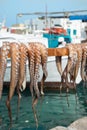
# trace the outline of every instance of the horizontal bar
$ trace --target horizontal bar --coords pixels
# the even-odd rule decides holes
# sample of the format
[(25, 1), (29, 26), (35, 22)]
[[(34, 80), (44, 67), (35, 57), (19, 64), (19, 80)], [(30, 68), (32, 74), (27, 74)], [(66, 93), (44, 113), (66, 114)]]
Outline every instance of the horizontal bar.
[[(51, 81), (48, 81), (44, 82), (44, 90), (50, 91), (49, 90), (55, 91), (56, 90), (60, 90), (60, 88), (61, 82), (56, 81), (52, 82)], [(8, 87), (9, 89), (10, 83), (11, 82), (7, 81), (8, 82), (4, 81), (4, 86), (3, 84), (4, 88), (7, 88)], [(73, 89), (74, 89), (73, 83), (69, 83), (71, 82), (68, 83), (70, 87), (68, 88)], [(65, 83), (62, 83), (63, 90), (66, 90), (66, 86)], [(30, 82), (26, 82), (26, 87), (29, 87), (30, 86)], [(38, 82), (38, 86), (40, 87), (41, 83), (42, 82)]]
[(67, 53), (69, 53), (67, 48), (63, 47), (64, 48), (47, 48), (48, 52), (48, 56), (65, 56), (69, 54)]
[[(48, 56), (65, 56), (69, 54), (67, 53), (69, 53), (67, 48), (63, 47), (64, 48), (47, 48), (48, 54)], [(10, 58), (10, 54), (8, 54), (8, 58)]]

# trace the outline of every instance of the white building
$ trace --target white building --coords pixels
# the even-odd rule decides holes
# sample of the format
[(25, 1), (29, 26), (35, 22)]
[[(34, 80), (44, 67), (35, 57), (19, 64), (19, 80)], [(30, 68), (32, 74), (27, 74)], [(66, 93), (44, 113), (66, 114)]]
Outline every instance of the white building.
[(32, 29), (35, 30), (41, 30), (41, 29), (53, 27), (55, 25), (60, 25), (64, 27), (64, 29), (66, 29), (68, 34), (71, 36), (73, 44), (74, 43), (81, 43), (81, 41), (86, 40), (87, 40), (87, 33), (86, 35), (87, 29), (87, 19), (84, 23), (82, 19), (71, 20), (68, 18), (63, 18), (65, 17), (59, 18), (60, 17), (57, 18), (53, 17), (55, 18), (49, 17), (51, 18), (44, 19), (40, 19), (36, 18), (38, 19), (33, 19), (32, 22)]

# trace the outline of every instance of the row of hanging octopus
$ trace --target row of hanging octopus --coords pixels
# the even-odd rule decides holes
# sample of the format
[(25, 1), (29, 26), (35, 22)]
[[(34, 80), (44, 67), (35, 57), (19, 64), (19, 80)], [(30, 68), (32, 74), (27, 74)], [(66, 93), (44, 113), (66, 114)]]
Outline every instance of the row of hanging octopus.
[[(60, 88), (64, 87), (63, 86), (64, 81), (65, 83), (65, 85), (68, 93), (70, 87), (72, 87), (76, 88), (76, 79), (78, 75), (79, 70), (80, 72), (80, 74), (82, 81), (86, 82), (87, 80), (87, 43), (82, 43), (80, 44), (68, 44), (65, 46), (68, 50), (69, 54), (68, 52), (68, 60), (65, 68), (64, 69), (63, 71), (62, 68), (62, 56), (56, 56), (56, 63), (57, 69), (60, 74), (61, 78), (61, 86)], [(71, 83), (71, 81), (73, 86), (69, 86), (72, 85), (68, 83)]]
[[(30, 43), (26, 45), (22, 43), (12, 42), (3, 42), (3, 44), (1, 48), (0, 49), (0, 100), (2, 96), (3, 86), (4, 77), (7, 65), (7, 60), (8, 54), (10, 54), (11, 60), (11, 71), (10, 82), (9, 93), (7, 98), (6, 103), (8, 109), (8, 113), (10, 120), (11, 125), (12, 123), (11, 105), (10, 102), (11, 100), (15, 91), (15, 89), (17, 89), (18, 97), (18, 105), (17, 114), (19, 110), (19, 108), (21, 95), (20, 90), (23, 88), (20, 86), (24, 85), (24, 84), (26, 77), (26, 63), (27, 59), (29, 61), (29, 65), (30, 81), (30, 89), (32, 97), (32, 107), (34, 114), (37, 127), (38, 125), (38, 121), (35, 109), (35, 105), (36, 105), (40, 96), (40, 95), (44, 95), (43, 88), (44, 82), (47, 77), (48, 74), (47, 69), (47, 60), (48, 54), (47, 49), (44, 44), (38, 43)], [(43, 75), (41, 81), (41, 86), (40, 91), (38, 87), (39, 69), (40, 65), (42, 65)]]
[[(36, 112), (35, 107), (41, 95), (44, 95), (43, 89), (44, 85), (44, 81), (46, 80), (48, 74), (47, 69), (47, 62), (48, 52), (46, 46), (41, 43), (27, 43), (27, 45), (22, 43), (14, 42), (3, 42), (3, 44), (1, 48), (0, 49), (0, 99), (2, 96), (3, 88), (3, 84), (5, 72), (6, 71), (8, 54), (10, 54), (11, 60), (11, 69), (10, 84), (8, 96), (6, 101), (7, 109), (8, 107), (8, 112), (11, 124), (12, 124), (12, 120), (11, 107), (10, 102), (14, 94), (16, 88), (18, 95), (18, 107), (17, 112), (18, 114), (20, 104), (21, 92), (20, 90), (24, 88), (21, 87), (24, 85), (26, 77), (26, 62), (28, 59), (29, 66), (30, 82), (30, 86), (29, 86), (32, 97), (32, 108), (33, 110), (37, 128), (38, 126), (38, 121)], [(79, 68), (80, 70), (81, 77), (84, 82), (87, 81), (87, 68), (86, 70), (87, 64), (87, 43), (83, 43), (81, 44), (69, 44), (65, 46), (68, 50), (69, 54), (68, 55), (68, 60), (66, 66), (64, 70), (62, 70), (62, 56), (56, 56), (56, 65), (61, 77), (61, 84), (60, 89), (62, 88), (63, 84), (64, 81), (65, 83), (67, 93), (69, 90), (70, 85), (69, 82), (72, 82), (74, 87), (76, 88), (76, 78), (78, 74)], [(41, 81), (41, 85), (40, 90), (38, 86), (39, 71), (40, 65), (42, 66), (43, 74)]]

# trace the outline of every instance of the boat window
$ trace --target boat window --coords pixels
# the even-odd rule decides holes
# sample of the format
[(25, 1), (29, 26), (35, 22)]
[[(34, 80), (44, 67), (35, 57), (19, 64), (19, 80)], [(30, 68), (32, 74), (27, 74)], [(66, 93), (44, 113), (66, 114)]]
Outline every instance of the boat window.
[(64, 38), (65, 42), (67, 43), (71, 43), (71, 39), (69, 37), (65, 37), (67, 38)]

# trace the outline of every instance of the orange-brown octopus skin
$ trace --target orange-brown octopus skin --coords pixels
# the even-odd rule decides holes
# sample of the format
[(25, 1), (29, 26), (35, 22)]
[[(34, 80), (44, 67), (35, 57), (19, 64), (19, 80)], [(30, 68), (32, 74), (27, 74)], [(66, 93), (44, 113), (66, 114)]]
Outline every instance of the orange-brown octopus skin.
[(47, 67), (47, 63), (48, 53), (46, 46), (40, 43), (36, 43), (37, 47), (39, 47), (40, 51), (41, 55), (40, 53), (41, 57), (41, 62), (43, 73), (43, 75), (41, 81), (41, 95), (44, 95), (43, 89), (44, 85), (44, 81), (45, 81), (48, 75)]
[(22, 88), (21, 87), (25, 77), (26, 77), (26, 63), (28, 56), (28, 50), (25, 44), (21, 43), (20, 46), (20, 55), (19, 68), (19, 74), (18, 85), (17, 83), (18, 90)]
[(32, 45), (34, 44), (29, 44), (28, 49), (28, 56), (29, 66), (30, 80), (30, 89), (32, 97), (33, 99), (34, 95), (34, 91), (33, 93), (34, 89), (33, 90), (34, 85), (34, 80), (33, 82), (34, 74), (34, 68), (35, 64), (34, 66), (35, 62), (34, 64), (35, 60), (35, 56), (34, 52), (35, 50), (35, 46)]
[(33, 98), (33, 88), (38, 98), (40, 94), (39, 93), (39, 89), (37, 85), (38, 79), (38, 71), (41, 60), (40, 53), (39, 55), (40, 51), (39, 49), (38, 51), (38, 47), (37, 49), (35, 43), (29, 43), (29, 65), (30, 79), (30, 88), (32, 96)]
[[(36, 42), (32, 43), (29, 43), (29, 49), (28, 47), (29, 53), (29, 62), (30, 78), (30, 88), (33, 100), (32, 105), (33, 110), (36, 123), (37, 127), (38, 126), (38, 122), (37, 117), (35, 110), (35, 105), (37, 104), (39, 96), (40, 96), (39, 88), (38, 87), (38, 83), (39, 73), (40, 63), (42, 66), (43, 72), (43, 76), (41, 82), (41, 92), (43, 95), (43, 85), (45, 80), (47, 76), (47, 55), (48, 55), (46, 47), (40, 43), (35, 43)], [(34, 89), (34, 93), (33, 91)]]
[[(61, 78), (63, 83), (64, 79), (65, 79), (66, 84), (68, 87), (68, 75), (70, 72), (70, 77), (72, 75), (73, 77), (72, 69), (74, 69), (76, 65), (78, 57), (77, 59), (77, 57), (78, 53), (77, 55), (77, 51), (75, 51), (75, 49), (73, 45), (74, 44), (70, 44), (66, 46), (69, 50), (69, 52), (68, 61), (66, 66), (62, 74), (62, 78)], [(74, 72), (74, 71), (73, 70), (73, 72)]]
[[(26, 88), (26, 83), (25, 83), (25, 86), (22, 86), (24, 81), (26, 79), (26, 61), (27, 61), (27, 57), (28, 57), (28, 50), (26, 46), (24, 43), (20, 43), (19, 50), (20, 51), (19, 70), (18, 72), (20, 73), (18, 75), (19, 75), (18, 82), (17, 82), (17, 93), (18, 93), (18, 107), (17, 107), (18, 109), (17, 109), (17, 118), (19, 113), (19, 107), (20, 107), (20, 98), (21, 98), (20, 89), (21, 91), (24, 91), (25, 88)], [(25, 81), (26, 82), (26, 81)], [(24, 87), (24, 88), (23, 88)]]
[(30, 79), (30, 89), (33, 100), (32, 101), (32, 108), (34, 115), (34, 116), (36, 123), (37, 128), (38, 126), (38, 121), (36, 112), (35, 107), (36, 103), (37, 104), (39, 96), (40, 96), (38, 85), (38, 70), (39, 68), (38, 67), (40, 63), (41, 60), (39, 59), (41, 58), (39, 54), (40, 52), (41, 51), (37, 49), (35, 44), (33, 43), (29, 43), (29, 48), (28, 46), (29, 54), (29, 65)]
[(26, 75), (26, 62), (28, 54), (27, 47), (22, 43), (18, 44), (20, 43), (10, 43), (10, 47), (11, 63), (11, 74), (10, 85), (8, 97), (6, 103), (7, 106), (10, 119), (11, 123), (12, 122), (12, 118), (11, 109), (10, 102), (12, 98), (16, 87), (17, 87), (18, 99), (18, 106), (17, 115), (19, 111), (20, 99), (21, 96), (20, 91), (22, 84)]
[[(81, 76), (83, 79), (84, 75), (84, 64), (87, 64), (85, 63), (85, 59), (86, 53), (85, 56), (81, 56), (85, 53), (84, 52), (83, 50), (85, 49), (83, 49), (85, 45), (86, 45), (87, 45), (87, 44), (84, 45), (85, 44), (72, 44), (67, 46), (69, 50), (69, 54), (70, 58), (69, 57), (68, 62), (66, 67), (63, 73), (65, 73), (65, 75), (68, 75), (69, 72), (70, 76), (70, 80), (72, 80), (74, 84), (75, 87), (75, 83), (78, 73), (78, 71), (81, 67)], [(70, 64), (71, 64), (71, 68), (70, 69)], [(67, 66), (68, 66), (69, 69), (67, 69)], [(73, 63), (74, 61), (74, 65)], [(75, 56), (76, 55), (78, 56)]]
[(4, 77), (7, 65), (7, 60), (8, 54), (10, 50), (10, 47), (8, 42), (3, 42), (2, 47), (0, 49), (0, 100), (2, 96), (3, 86)]
[(11, 124), (12, 122), (12, 118), (11, 109), (10, 102), (14, 93), (18, 80), (19, 72), (19, 62), (20, 58), (19, 60), (20, 57), (19, 44), (18, 44), (14, 42), (12, 43), (10, 43), (10, 48), (11, 62), (11, 71), (10, 84), (8, 97), (6, 101), (7, 109), (8, 107), (8, 112), (10, 120)]
[(70, 72), (70, 76), (71, 74), (73, 78), (74, 83), (75, 82), (77, 77), (80, 66), (82, 59), (82, 51), (81, 44), (73, 44), (73, 47), (77, 53), (77, 61), (75, 67), (74, 65), (74, 69), (72, 66), (72, 72)]
[(57, 69), (60, 75), (62, 75), (62, 60), (61, 62), (62, 58), (61, 60), (62, 57), (61, 56), (57, 56), (55, 57), (56, 61), (55, 59), (56, 63)]
[(81, 77), (84, 82), (87, 81), (87, 43), (84, 43), (81, 45), (82, 49), (82, 56), (81, 69)]
[[(39, 43), (35, 42), (37, 43), (29, 43), (30, 52), (29, 56), (30, 54), (29, 58), (30, 62), (30, 74), (31, 80), (33, 84), (35, 83), (35, 86), (37, 86), (37, 83), (36, 82), (38, 82), (39, 72), (40, 63), (42, 65), (43, 75), (41, 82), (41, 92), (43, 95), (43, 84), (48, 74), (47, 69), (47, 61), (48, 53), (46, 48), (43, 44)], [(31, 78), (34, 77), (34, 79)], [(37, 87), (34, 88), (36, 89)], [(37, 89), (36, 91), (38, 91)]]

